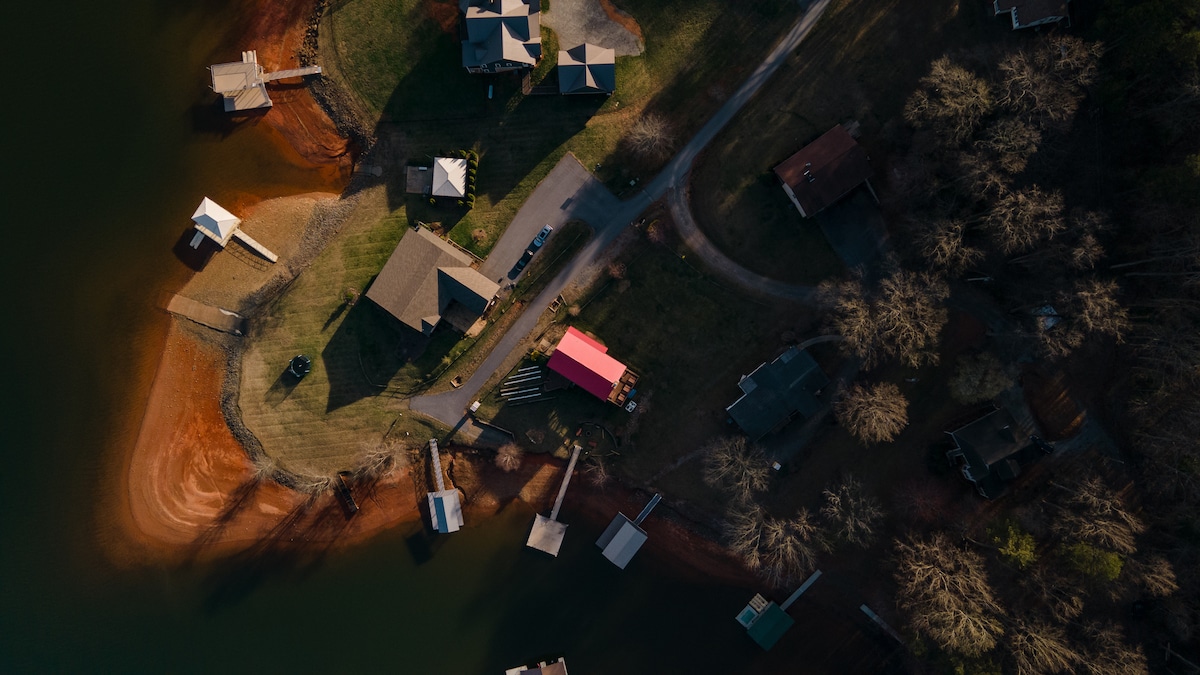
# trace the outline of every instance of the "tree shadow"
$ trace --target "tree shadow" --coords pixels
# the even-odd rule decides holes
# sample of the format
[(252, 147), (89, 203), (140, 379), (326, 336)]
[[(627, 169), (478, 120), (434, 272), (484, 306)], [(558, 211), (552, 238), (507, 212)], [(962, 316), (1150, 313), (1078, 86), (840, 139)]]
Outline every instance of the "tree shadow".
[(207, 597), (203, 605), (207, 611), (213, 612), (235, 604), (247, 597), (269, 578), (287, 574), (297, 579), (304, 579), (321, 565), (330, 548), (344, 532), (350, 522), (337, 502), (331, 495), (327, 494), (307, 500), (294, 508), (270, 531), (249, 548), (219, 564), (208, 576), (204, 583), (207, 588)]
[(349, 309), (351, 305), (347, 302), (343, 302), (332, 312), (323, 325), (320, 332), (325, 332), (329, 327)]

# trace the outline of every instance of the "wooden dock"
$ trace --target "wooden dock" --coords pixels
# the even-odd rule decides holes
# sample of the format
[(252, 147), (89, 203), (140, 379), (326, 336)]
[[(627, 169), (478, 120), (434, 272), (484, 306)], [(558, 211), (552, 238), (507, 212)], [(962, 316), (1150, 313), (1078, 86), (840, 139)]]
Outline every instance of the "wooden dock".
[(234, 312), (209, 305), (178, 295), (174, 295), (166, 306), (167, 311), (213, 329), (238, 336), (244, 335), (245, 323), (245, 318)]
[(239, 228), (232, 233), (232, 236), (237, 239), (246, 246), (272, 263), (276, 263), (279, 257), (256, 240)]
[(322, 70), (321, 66), (315, 65), (300, 68), (277, 71), (266, 73), (262, 76), (263, 81), (266, 82), (296, 77), (301, 77), (322, 74)]
[(556, 520), (570, 482), (575, 465), (582, 449), (580, 445), (575, 445), (570, 459), (558, 494), (550, 516), (550, 520)]

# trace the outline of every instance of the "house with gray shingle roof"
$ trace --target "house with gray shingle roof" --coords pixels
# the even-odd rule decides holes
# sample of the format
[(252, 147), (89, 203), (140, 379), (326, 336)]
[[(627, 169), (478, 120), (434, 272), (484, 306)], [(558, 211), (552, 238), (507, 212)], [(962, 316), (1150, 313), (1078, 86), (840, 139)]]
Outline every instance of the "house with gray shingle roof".
[(463, 0), (462, 5), (464, 13), (463, 25), (462, 62), (467, 71), (473, 73), (494, 73), (533, 68), (542, 57), (540, 22), (540, 0)]
[(429, 336), (453, 303), (476, 318), (484, 313), (499, 290), (498, 286), (471, 267), (471, 259), (429, 230), (420, 228), (403, 236), (365, 296), (407, 326)]
[(560, 94), (600, 94), (611, 95), (615, 90), (615, 50), (585, 43), (570, 49), (559, 52), (557, 66)]
[(740, 380), (739, 387), (744, 394), (726, 409), (730, 417), (753, 441), (783, 426), (795, 416), (811, 417), (823, 406), (816, 396), (830, 381), (809, 353), (793, 346), (770, 363), (764, 363)]

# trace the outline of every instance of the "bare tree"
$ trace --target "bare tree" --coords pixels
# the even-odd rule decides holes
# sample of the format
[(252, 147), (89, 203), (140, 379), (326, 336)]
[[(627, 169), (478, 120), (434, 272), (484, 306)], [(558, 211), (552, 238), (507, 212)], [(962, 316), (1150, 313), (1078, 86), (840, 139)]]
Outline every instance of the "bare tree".
[(1056, 533), (1070, 541), (1091, 543), (1104, 548), (1128, 554), (1136, 552), (1137, 536), (1145, 530), (1145, 526), (1140, 519), (1128, 510), (1120, 496), (1098, 477), (1093, 476), (1059, 485), (1066, 493), (1059, 517), (1054, 521)]
[(503, 445), (498, 449), (494, 461), (496, 466), (504, 472), (513, 472), (520, 468), (524, 454), (524, 450), (515, 443), (510, 442)]
[(409, 448), (402, 442), (392, 439), (377, 443), (368, 443), (363, 446), (355, 460), (353, 473), (356, 478), (369, 480), (379, 478), (395, 467), (406, 466), (408, 462), (407, 452)]
[(659, 244), (666, 244), (668, 237), (668, 225), (660, 220), (656, 219), (647, 225), (646, 232), (646, 236), (652, 243)]
[(957, 401), (968, 404), (989, 400), (1013, 386), (1014, 382), (998, 359), (989, 352), (960, 357), (955, 370), (949, 382), (951, 396)]
[(1016, 52), (1003, 59), (999, 65), (1001, 81), (999, 101), (1002, 106), (1019, 114), (1039, 126), (1063, 125), (1073, 118), (1085, 94), (1085, 88), (1096, 81), (1099, 57), (1104, 52), (1101, 43), (1090, 43), (1073, 36), (1058, 35), (1039, 41), (1036, 45)]
[(1140, 675), (1149, 672), (1147, 660), (1140, 646), (1132, 646), (1127, 643), (1117, 626), (1093, 624), (1087, 627), (1088, 641), (1091, 647), (1081, 664), (1082, 672), (1092, 675)]
[(921, 87), (909, 98), (904, 111), (905, 119), (917, 128), (929, 127), (937, 129), (941, 137), (953, 144), (958, 144), (972, 135), (980, 122), (994, 107), (993, 97), (988, 82), (944, 56), (932, 62), (930, 73), (920, 80)]
[(651, 113), (643, 115), (632, 125), (624, 140), (635, 156), (651, 160), (661, 160), (669, 155), (674, 145), (674, 138), (670, 126), (664, 118)]
[(765, 455), (759, 447), (749, 443), (743, 436), (730, 436), (714, 439), (704, 448), (703, 465), (703, 479), (710, 485), (727, 489), (736, 497), (747, 500), (755, 493), (766, 489), (769, 481), (769, 466)]
[(1065, 582), (1050, 569), (1044, 566), (1034, 566), (1024, 578), (1034, 596), (1050, 613), (1053, 618), (1060, 622), (1072, 622), (1083, 614), (1084, 601), (1078, 584), (1072, 580)]
[(1137, 585), (1151, 596), (1160, 598), (1169, 596), (1179, 590), (1179, 586), (1174, 569), (1169, 561), (1159, 556), (1152, 556), (1145, 560), (1130, 559), (1125, 568)]
[(583, 471), (586, 479), (592, 486), (600, 490), (604, 490), (611, 482), (612, 478), (607, 464), (599, 456), (591, 456), (589, 461), (585, 464)]
[(966, 243), (966, 223), (961, 220), (937, 220), (932, 222), (917, 233), (916, 242), (921, 255), (934, 266), (940, 268), (953, 275), (959, 274), (983, 258), (983, 250)]
[(1063, 231), (1066, 227), (1063, 215), (1063, 199), (1059, 192), (1046, 193), (1039, 186), (1035, 185), (1025, 189), (1006, 193), (998, 199), (984, 219), (984, 226), (992, 235), (1000, 249), (1007, 255), (1028, 250), (1038, 243)]
[(758, 572), (773, 586), (787, 586), (814, 568), (816, 555), (826, 547), (815, 522), (805, 509), (792, 518), (775, 518), (767, 515), (760, 505), (749, 503), (738, 503), (730, 509), (725, 522), (724, 532), (730, 548), (744, 560), (749, 568)]
[(1071, 646), (1061, 628), (1042, 623), (1029, 623), (1018, 620), (1013, 630), (1009, 633), (1008, 648), (1014, 667), (1014, 672), (1020, 675), (1050, 673), (1073, 672), (1073, 668), (1083, 659)]
[(976, 141), (976, 146), (988, 153), (994, 158), (998, 167), (1009, 174), (1017, 174), (1024, 170), (1030, 157), (1037, 152), (1042, 139), (1040, 130), (1024, 121), (1011, 117), (998, 120), (988, 126), (980, 140)]
[(865, 444), (884, 442), (891, 442), (907, 425), (907, 410), (908, 402), (894, 383), (880, 383), (875, 385), (865, 386), (856, 383), (850, 387), (838, 398), (833, 407), (836, 418), (852, 435)]
[(862, 483), (853, 477), (848, 477), (831, 490), (827, 489), (823, 491), (824, 503), (820, 511), (821, 515), (830, 521), (832, 535), (838, 539), (866, 548), (876, 538), (876, 531), (884, 515), (878, 500), (865, 494)]
[(974, 551), (956, 549), (943, 534), (937, 533), (928, 538), (913, 538), (897, 543), (898, 566), (896, 572), (901, 606), (908, 611), (912, 625), (944, 649), (968, 656), (978, 656), (993, 649), (1004, 630), (1000, 620), (1004, 612), (993, 597), (981, 557)]
[(937, 346), (941, 331), (947, 320), (947, 313), (942, 304), (949, 294), (949, 288), (943, 279), (927, 273), (916, 273), (901, 269), (881, 281), (879, 293), (874, 297), (868, 297), (861, 279), (839, 282), (825, 282), (819, 288), (819, 299), (833, 308), (830, 317), (830, 329), (844, 337), (844, 349), (863, 359), (865, 367), (873, 367), (887, 358), (898, 357), (906, 365), (914, 367), (938, 363)]
[(615, 261), (608, 264), (606, 270), (608, 274), (611, 278), (619, 280), (621, 279), (625, 279), (627, 274), (627, 267), (623, 262)]
[(1131, 326), (1128, 312), (1116, 298), (1118, 288), (1116, 282), (1109, 280), (1096, 280), (1079, 281), (1074, 288), (1074, 309), (1075, 319), (1086, 332), (1108, 335), (1120, 342)]

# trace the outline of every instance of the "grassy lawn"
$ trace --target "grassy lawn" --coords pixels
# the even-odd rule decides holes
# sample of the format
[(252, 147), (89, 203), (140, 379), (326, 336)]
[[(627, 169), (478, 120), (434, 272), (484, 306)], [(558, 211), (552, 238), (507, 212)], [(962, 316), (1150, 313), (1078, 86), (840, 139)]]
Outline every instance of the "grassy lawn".
[[(599, 177), (612, 186), (627, 185), (630, 177), (649, 177), (658, 168), (637, 162), (622, 151), (619, 140), (646, 108), (669, 119), (678, 142), (691, 135), (758, 62), (796, 15), (795, 3), (778, 0), (730, 5), (722, 0), (623, 0), (617, 4), (640, 22), (647, 46), (644, 55), (617, 59), (618, 92), (612, 97), (523, 96), (513, 75), (484, 76), (468, 74), (461, 66), (461, 48), (454, 31), (458, 3), (444, 0), (348, 0), (327, 11), (320, 29), (321, 59), (329, 75), (350, 91), (368, 120), (374, 120), (389, 172), (408, 163), (423, 163), (436, 154), (459, 148), (475, 148), (481, 155), (476, 206), (471, 212), (425, 213), (408, 202), (410, 218), (439, 223), (457, 243), (481, 256), (486, 255), (534, 187), (566, 152), (574, 152), (587, 167), (601, 166)], [(557, 60), (557, 41), (551, 31), (543, 28), (543, 60), (530, 78), (536, 83), (548, 74)], [(391, 208), (406, 205), (402, 177), (392, 181)], [(493, 99), (486, 98), (489, 84), (495, 86)]]
[(901, 115), (905, 101), (934, 58), (949, 50), (1014, 38), (1001, 22), (990, 19), (984, 3), (964, 3), (954, 0), (911, 3), (898, 0), (835, 0), (807, 39), (774, 78), (709, 147), (693, 174), (693, 204), (698, 222), (713, 242), (733, 259), (763, 275), (808, 284), (819, 271), (835, 272), (840, 267), (822, 236), (816, 220), (802, 220), (771, 173), (774, 166), (836, 124), (856, 119), (861, 125), (860, 143), (868, 150), (875, 171), (875, 189), (886, 189), (890, 148), (903, 129)]
[[(243, 360), (240, 405), (245, 423), (263, 444), (265, 450), (294, 472), (327, 474), (348, 467), (359, 450), (378, 442), (399, 413), (401, 400), (381, 393), (410, 389), (421, 382), (461, 340), (455, 332), (439, 329), (427, 342), (414, 333), (407, 335), (366, 299), (360, 297), (353, 307), (346, 302), (347, 289), (363, 290), (382, 267), (401, 236), (409, 230), (403, 212), (389, 212), (382, 187), (363, 193), (357, 208), (339, 234), (285, 292), (256, 318)], [(313, 359), (313, 371), (297, 384), (282, 376), (289, 360), (300, 352)], [(395, 428), (428, 434), (425, 425), (405, 415)]]

